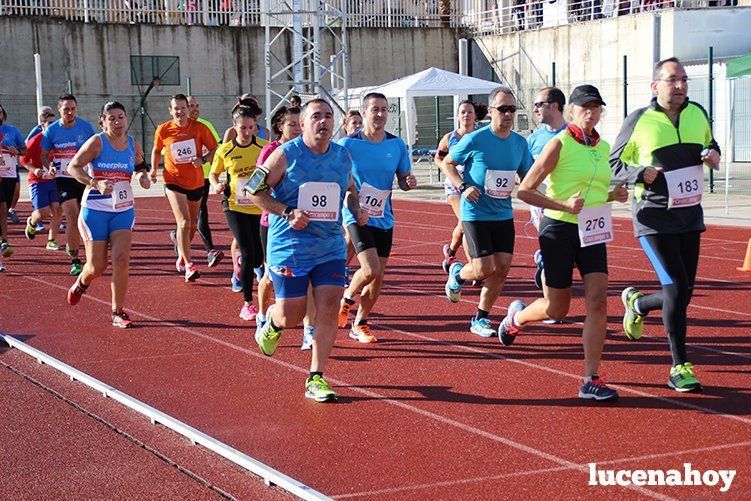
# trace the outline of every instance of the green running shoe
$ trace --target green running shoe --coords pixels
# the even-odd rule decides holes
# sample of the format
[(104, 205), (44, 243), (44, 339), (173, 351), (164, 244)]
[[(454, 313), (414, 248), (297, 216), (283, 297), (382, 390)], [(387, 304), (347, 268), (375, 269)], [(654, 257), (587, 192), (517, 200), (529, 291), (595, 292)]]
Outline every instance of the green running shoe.
[(272, 356), (275, 352), (277, 348), (281, 334), (283, 333), (283, 329), (273, 329), (270, 322), (272, 309), (275, 305), (271, 305), (267, 310), (266, 315), (267, 320), (263, 325), (258, 327), (256, 331), (255, 338), (256, 341), (263, 354), (267, 356)]
[(330, 389), (326, 381), (320, 375), (316, 375), (311, 378), (306, 379), (306, 390), (305, 397), (312, 399), (318, 402), (337, 401), (337, 393)]
[(47, 250), (56, 251), (60, 250), (60, 246), (56, 241), (56, 239), (49, 239), (47, 243), (46, 248)]
[(32, 240), (35, 238), (36, 227), (35, 226), (31, 224), (31, 216), (29, 216), (26, 221), (25, 235), (27, 239)]
[(81, 274), (83, 270), (83, 266), (81, 260), (77, 259), (75, 259), (72, 263), (70, 271), (70, 275), (75, 276), (77, 276)]
[(696, 378), (693, 371), (693, 366), (689, 361), (671, 368), (668, 386), (669, 386), (679, 392), (697, 392), (702, 390), (702, 386)]
[(643, 331), (643, 320), (646, 315), (642, 315), (637, 312), (635, 308), (635, 301), (644, 295), (634, 287), (628, 287), (622, 291), (621, 298), (625, 308), (623, 320), (623, 327), (627, 337), (631, 340), (638, 340), (642, 337)]
[(11, 246), (6, 242), (2, 242), (0, 246), (0, 250), (2, 254), (2, 257), (7, 257), (5, 258), (12, 256), (14, 252)]

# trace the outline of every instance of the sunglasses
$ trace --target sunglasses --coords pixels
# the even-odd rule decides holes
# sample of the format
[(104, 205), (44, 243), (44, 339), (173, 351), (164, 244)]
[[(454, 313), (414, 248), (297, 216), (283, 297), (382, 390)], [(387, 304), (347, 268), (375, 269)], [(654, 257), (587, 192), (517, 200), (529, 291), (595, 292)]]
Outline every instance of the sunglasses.
[(513, 105), (502, 105), (500, 106), (494, 107), (489, 107), (497, 110), (501, 113), (514, 113), (518, 110), (517, 106)]
[(545, 104), (550, 104), (554, 102), (550, 101), (540, 101), (542, 102), (537, 102), (533, 103), (534, 108), (540, 108)]

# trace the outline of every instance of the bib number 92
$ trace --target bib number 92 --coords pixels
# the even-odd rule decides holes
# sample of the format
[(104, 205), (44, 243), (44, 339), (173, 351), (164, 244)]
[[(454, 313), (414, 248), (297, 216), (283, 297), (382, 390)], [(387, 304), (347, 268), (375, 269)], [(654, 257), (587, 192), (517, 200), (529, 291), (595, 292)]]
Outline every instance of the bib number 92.
[(508, 178), (496, 178), (495, 181), (496, 188), (507, 188), (508, 186)]

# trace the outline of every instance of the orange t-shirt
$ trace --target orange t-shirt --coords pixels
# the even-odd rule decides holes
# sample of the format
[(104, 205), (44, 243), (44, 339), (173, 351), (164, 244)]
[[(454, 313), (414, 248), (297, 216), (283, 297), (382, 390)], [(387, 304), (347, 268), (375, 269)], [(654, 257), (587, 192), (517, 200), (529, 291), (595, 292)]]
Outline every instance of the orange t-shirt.
[(196, 167), (190, 162), (193, 157), (199, 158), (209, 151), (217, 148), (218, 143), (208, 127), (193, 119), (189, 119), (188, 125), (182, 128), (176, 125), (172, 120), (158, 126), (155, 133), (154, 146), (164, 153), (164, 163), (163, 178), (165, 184), (174, 184), (187, 190), (194, 190), (204, 187), (204, 177), (202, 167)]

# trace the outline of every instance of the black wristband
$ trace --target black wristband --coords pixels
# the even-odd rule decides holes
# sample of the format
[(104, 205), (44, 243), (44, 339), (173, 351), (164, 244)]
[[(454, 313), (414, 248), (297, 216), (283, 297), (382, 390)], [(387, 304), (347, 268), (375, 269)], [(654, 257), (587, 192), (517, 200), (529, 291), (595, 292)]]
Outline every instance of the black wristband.
[(459, 188), (457, 188), (460, 193), (463, 193), (469, 186), (468, 187), (467, 183), (462, 183), (462, 184), (457, 187)]
[(293, 214), (294, 208), (290, 207), (292, 206), (288, 206), (283, 210), (282, 215), (282, 217), (286, 220), (288, 221), (290, 216)]

